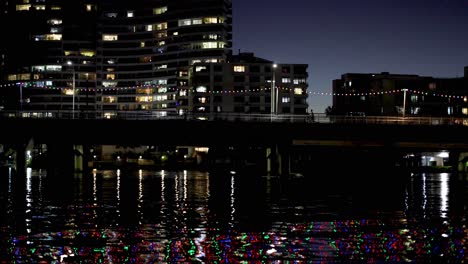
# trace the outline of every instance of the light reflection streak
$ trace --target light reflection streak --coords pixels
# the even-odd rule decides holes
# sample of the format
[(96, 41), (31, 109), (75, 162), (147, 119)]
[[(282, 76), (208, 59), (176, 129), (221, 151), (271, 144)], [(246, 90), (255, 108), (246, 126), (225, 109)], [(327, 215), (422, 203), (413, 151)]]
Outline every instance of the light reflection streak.
[(422, 175), (422, 193), (423, 197), (422, 201), (423, 217), (424, 218), (426, 218), (426, 214), (427, 198), (428, 200), (427, 195), (426, 179), (426, 175), (424, 172)]
[(26, 212), (25, 216), (26, 230), (29, 235), (32, 231), (31, 229), (32, 213), (32, 205), (33, 201), (32, 192), (32, 169), (28, 167), (26, 170)]
[[(120, 196), (121, 182), (121, 173), (120, 169), (117, 169), (117, 173), (116, 171), (117, 176), (117, 180), (116, 189), (117, 197), (116, 212), (119, 219), (120, 219), (120, 204), (121, 200)], [(118, 226), (118, 221), (117, 224)]]
[(93, 198), (94, 204), (96, 207), (97, 203), (97, 172), (93, 170)]
[(138, 214), (140, 218), (139, 220), (139, 224), (142, 224), (142, 221), (144, 217), (143, 214), (142, 205), (143, 207), (143, 184), (142, 186), (143, 173), (141, 169), (139, 171), (138, 191), (138, 206), (137, 204), (138, 210)]
[(449, 187), (448, 182), (449, 178), (448, 173), (441, 173), (440, 176), (441, 187), (440, 188), (440, 197), (441, 201), (440, 216), (443, 218), (447, 218), (448, 204)]
[(184, 171), (183, 178), (183, 196), (184, 204), (187, 198), (187, 175), (186, 171)]
[(165, 206), (165, 176), (164, 171), (162, 171), (161, 176), (161, 205), (160, 212), (162, 216), (164, 216)]
[(230, 201), (231, 213), (230, 226), (232, 227), (234, 226), (234, 222), (235, 206), (235, 180), (234, 176), (231, 176), (231, 188)]
[(180, 207), (179, 200), (179, 177), (177, 172), (175, 175), (174, 184), (175, 182), (174, 186), (175, 200), (175, 204), (178, 209)]

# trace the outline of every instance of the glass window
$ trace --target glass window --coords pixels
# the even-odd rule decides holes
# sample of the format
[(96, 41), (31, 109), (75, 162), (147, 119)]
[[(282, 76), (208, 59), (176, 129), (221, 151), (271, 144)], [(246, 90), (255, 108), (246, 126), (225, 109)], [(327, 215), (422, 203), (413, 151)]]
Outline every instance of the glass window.
[(117, 41), (118, 39), (118, 35), (114, 34), (104, 34), (102, 38), (104, 42), (105, 41)]
[(238, 66), (234, 66), (234, 72), (245, 72), (245, 66), (241, 65), (236, 65)]
[(153, 10), (153, 14), (158, 15), (162, 14), (167, 12), (168, 8), (167, 10), (167, 6), (163, 6), (163, 7), (154, 8)]

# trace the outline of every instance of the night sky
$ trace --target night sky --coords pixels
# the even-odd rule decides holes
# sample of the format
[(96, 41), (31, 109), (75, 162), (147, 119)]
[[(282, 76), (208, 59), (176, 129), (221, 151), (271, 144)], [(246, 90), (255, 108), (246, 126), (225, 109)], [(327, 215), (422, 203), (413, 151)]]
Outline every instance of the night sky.
[[(285, 1), (275, 0), (264, 1), (254, 0), (233, 0), (233, 51), (254, 52), (257, 56), (272, 60), (278, 63), (304, 63), (309, 65), (309, 92), (332, 92), (332, 80), (340, 78), (342, 74), (352, 72), (357, 73), (384, 72), (440, 77), (463, 77), (463, 67), (468, 65), (468, 0), (347, 0), (289, 0)], [(325, 108), (333, 103), (331, 96), (309, 95), (309, 106), (317, 113), (323, 113)]]

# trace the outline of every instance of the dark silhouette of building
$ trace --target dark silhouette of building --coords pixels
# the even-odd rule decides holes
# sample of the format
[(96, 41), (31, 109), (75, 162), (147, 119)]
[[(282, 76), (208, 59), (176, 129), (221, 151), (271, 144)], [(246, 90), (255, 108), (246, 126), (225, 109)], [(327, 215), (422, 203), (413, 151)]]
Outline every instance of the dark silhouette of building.
[(175, 0), (171, 1), (157, 0), (114, 1), (108, 0), (76, 0), (70, 1), (48, 0), (35, 1), (13, 0), (1, 5), (2, 19), (1, 70), (2, 79), (17, 85), (2, 92), (10, 99), (6, 107), (11, 109), (56, 110), (93, 110), (104, 111), (127, 110), (150, 110), (156, 112), (178, 112), (188, 111), (188, 92), (190, 88), (189, 71), (194, 63), (216, 62), (225, 62), (231, 53), (232, 25), (232, 5), (230, 0)]
[[(468, 76), (467, 71), (468, 67), (465, 67), (465, 75), (461, 78), (440, 78), (401, 74), (391, 74), (387, 72), (377, 73), (349, 73), (345, 74), (339, 79), (333, 81), (333, 114), (344, 115), (403, 115), (404, 110), (406, 116), (468, 116)], [(404, 97), (406, 100), (404, 104)]]

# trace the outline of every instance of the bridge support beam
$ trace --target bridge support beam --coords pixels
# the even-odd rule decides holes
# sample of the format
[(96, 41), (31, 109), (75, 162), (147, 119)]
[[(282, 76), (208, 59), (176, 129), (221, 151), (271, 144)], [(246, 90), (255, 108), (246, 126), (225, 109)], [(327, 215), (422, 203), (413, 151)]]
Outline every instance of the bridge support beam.
[(465, 172), (466, 174), (468, 167), (468, 152), (460, 152), (457, 158), (457, 168), (459, 172)]
[(278, 175), (285, 176), (289, 175), (290, 171), (290, 156), (288, 150), (286, 146), (281, 146), (277, 144), (271, 147), (266, 149), (267, 173), (271, 175)]

